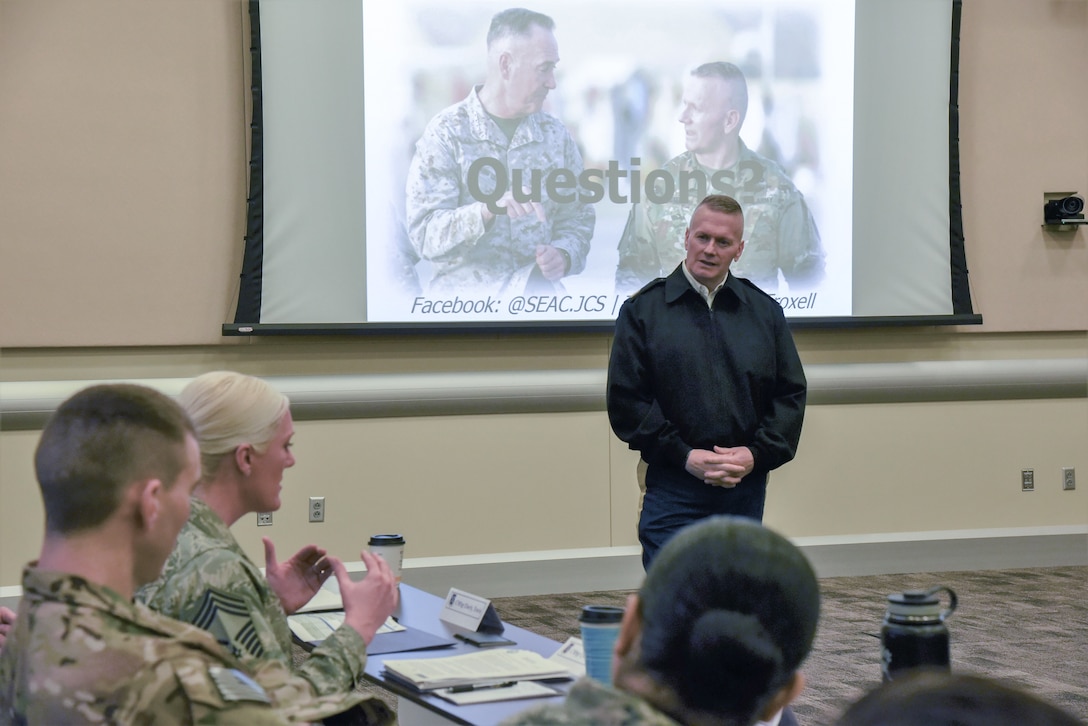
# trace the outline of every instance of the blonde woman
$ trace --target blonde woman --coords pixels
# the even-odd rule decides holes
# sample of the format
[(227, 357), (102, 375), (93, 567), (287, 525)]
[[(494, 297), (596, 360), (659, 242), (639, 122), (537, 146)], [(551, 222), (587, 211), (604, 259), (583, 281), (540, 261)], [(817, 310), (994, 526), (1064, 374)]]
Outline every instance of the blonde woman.
[[(396, 605), (396, 580), (384, 561), (365, 551), (360, 554), (369, 574), (360, 582), (351, 581), (341, 560), (310, 544), (284, 562), (278, 562), (272, 541), (264, 537), (266, 575), (246, 556), (228, 528), (247, 513), (279, 510), (283, 471), (296, 463), (291, 449), (294, 430), (288, 399), (263, 380), (234, 372), (213, 372), (196, 377), (180, 394), (179, 401), (194, 423), (201, 452), (202, 476), (191, 501), (191, 513), (159, 580), (141, 589), (136, 597), (164, 614), (205, 627), (245, 661), (277, 660), (292, 667), (291, 636), (286, 616), (305, 604), (331, 574), (337, 576), (344, 602), (346, 623), (313, 652), (296, 670), (322, 696), (352, 691), (361, 680), (366, 660), (366, 646)], [(382, 722), (385, 705), (375, 701), (372, 722)]]

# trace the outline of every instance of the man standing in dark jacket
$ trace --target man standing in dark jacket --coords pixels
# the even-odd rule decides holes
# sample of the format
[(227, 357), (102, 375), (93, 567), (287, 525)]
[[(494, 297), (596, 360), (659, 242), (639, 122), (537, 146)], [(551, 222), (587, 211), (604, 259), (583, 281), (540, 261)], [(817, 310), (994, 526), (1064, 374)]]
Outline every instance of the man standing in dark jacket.
[(729, 267), (744, 251), (742, 207), (731, 197), (713, 195), (700, 202), (685, 233), (685, 259), (668, 277), (654, 280), (624, 303), (617, 320), (607, 382), (607, 406), (612, 429), (646, 461), (646, 490), (638, 527), (645, 567), (671, 536), (691, 522), (715, 514), (732, 514), (762, 520), (768, 473), (795, 457), (807, 398), (804, 372), (781, 307), (748, 280), (729, 275)]

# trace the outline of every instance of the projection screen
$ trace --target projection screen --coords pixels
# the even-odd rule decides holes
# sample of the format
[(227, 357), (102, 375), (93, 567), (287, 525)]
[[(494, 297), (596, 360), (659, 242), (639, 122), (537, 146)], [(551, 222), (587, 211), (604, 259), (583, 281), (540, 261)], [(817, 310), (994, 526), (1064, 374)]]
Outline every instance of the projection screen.
[(733, 195), (745, 209), (745, 250), (732, 269), (776, 298), (794, 326), (978, 323), (967, 285), (959, 202), (957, 94), (958, 0), (677, 0), (669, 4), (644, 0), (543, 0), (530, 6), (529, 27), (488, 34), (492, 20), (513, 6), (489, 1), (263, 0), (251, 3), (253, 118), (248, 228), (237, 312), (225, 335), (447, 329), (608, 329), (626, 297), (682, 261), (684, 229), (694, 204), (707, 192)]

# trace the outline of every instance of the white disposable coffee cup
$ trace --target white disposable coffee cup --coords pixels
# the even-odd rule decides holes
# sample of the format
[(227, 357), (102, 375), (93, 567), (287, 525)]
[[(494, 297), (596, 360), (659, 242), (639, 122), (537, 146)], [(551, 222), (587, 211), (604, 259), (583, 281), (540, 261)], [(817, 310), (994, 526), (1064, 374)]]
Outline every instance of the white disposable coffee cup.
[(396, 534), (378, 534), (371, 536), (368, 545), (370, 552), (386, 561), (392, 572), (399, 582), (401, 578), (401, 573), (405, 543), (404, 535)]

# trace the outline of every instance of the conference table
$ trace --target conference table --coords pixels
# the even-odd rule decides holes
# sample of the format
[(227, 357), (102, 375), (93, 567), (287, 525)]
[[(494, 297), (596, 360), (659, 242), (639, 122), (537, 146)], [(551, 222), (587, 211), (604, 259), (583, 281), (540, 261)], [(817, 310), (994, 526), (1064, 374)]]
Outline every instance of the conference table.
[[(456, 640), (454, 636), (458, 629), (439, 619), (445, 599), (402, 583), (400, 587), (400, 602), (394, 616), (402, 625), (454, 641), (452, 646), (433, 649), (368, 655), (365, 672), (366, 679), (398, 696), (398, 720), (401, 726), (426, 726), (430, 724), (467, 724), (473, 726), (492, 726), (521, 711), (540, 704), (560, 702), (573, 681), (549, 682), (548, 685), (560, 692), (560, 696), (495, 702), (460, 706), (427, 693), (422, 693), (383, 675), (383, 663), (387, 660), (443, 657), (480, 651), (478, 647)], [(563, 645), (549, 638), (509, 624), (504, 624), (504, 636), (517, 644), (507, 647), (533, 651), (545, 657), (551, 657)]]

